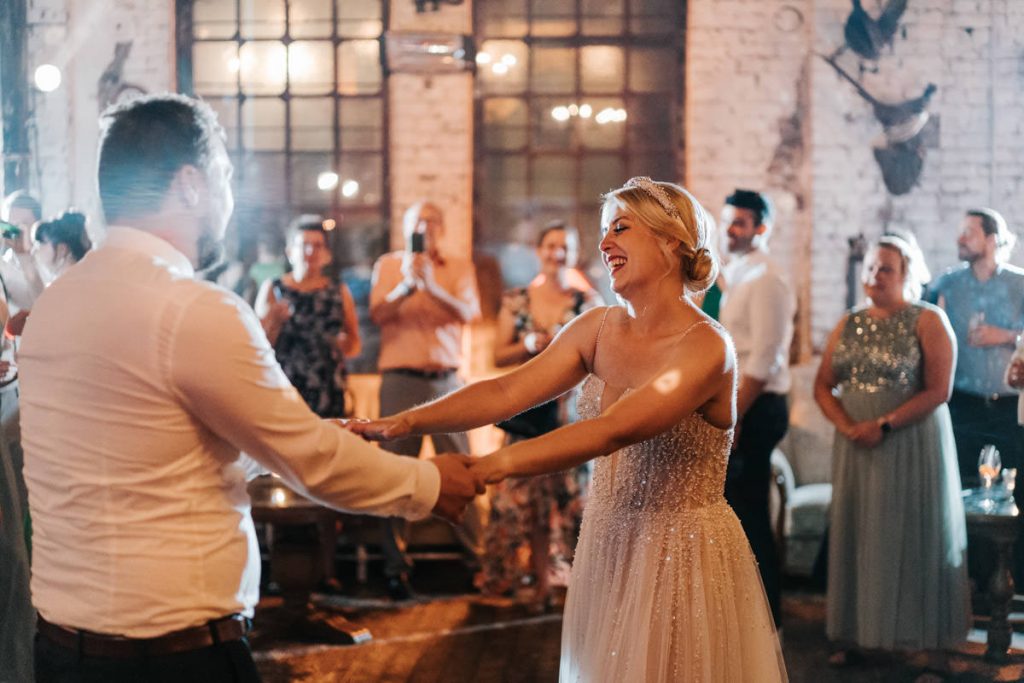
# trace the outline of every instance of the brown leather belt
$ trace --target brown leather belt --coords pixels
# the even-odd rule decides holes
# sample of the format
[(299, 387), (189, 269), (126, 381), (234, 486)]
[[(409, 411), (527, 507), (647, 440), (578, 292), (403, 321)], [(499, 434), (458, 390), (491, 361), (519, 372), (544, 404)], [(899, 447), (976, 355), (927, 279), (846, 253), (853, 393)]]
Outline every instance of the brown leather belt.
[(108, 635), (68, 628), (49, 623), (39, 615), (37, 622), (38, 633), (58, 645), (84, 656), (94, 657), (125, 658), (168, 655), (200, 649), (220, 643), (236, 641), (245, 638), (251, 627), (251, 620), (239, 614), (235, 614), (211, 621), (206, 624), (165, 634), (157, 637), (142, 639)]

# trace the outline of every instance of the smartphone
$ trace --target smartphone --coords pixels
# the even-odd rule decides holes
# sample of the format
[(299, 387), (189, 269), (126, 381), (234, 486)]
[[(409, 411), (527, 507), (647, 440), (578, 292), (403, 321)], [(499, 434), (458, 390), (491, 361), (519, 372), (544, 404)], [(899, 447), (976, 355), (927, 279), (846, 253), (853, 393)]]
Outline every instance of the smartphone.
[(5, 239), (14, 239), (20, 237), (22, 230), (17, 226), (4, 221), (0, 221), (0, 234)]
[(415, 232), (410, 237), (409, 251), (412, 253), (423, 253), (425, 250), (425, 233)]

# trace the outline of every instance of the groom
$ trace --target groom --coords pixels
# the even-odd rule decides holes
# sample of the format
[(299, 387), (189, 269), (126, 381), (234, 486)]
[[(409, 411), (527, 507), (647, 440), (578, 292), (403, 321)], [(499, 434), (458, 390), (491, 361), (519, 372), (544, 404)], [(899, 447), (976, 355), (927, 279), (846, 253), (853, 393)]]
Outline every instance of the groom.
[(253, 311), (233, 293), (194, 278), (195, 271), (215, 263), (233, 206), (230, 163), (214, 113), (207, 105), (180, 95), (141, 98), (104, 114), (97, 179), (109, 230), (106, 242), (51, 286), (38, 300), (26, 329), (21, 357), (26, 473), (34, 530), (32, 593), (39, 614), (36, 659), (37, 681), (259, 681), (246, 636), (258, 593), (260, 561), (246, 489), (246, 476), (264, 466), (304, 495), (333, 507), (418, 519), (434, 513), (455, 521), (477, 490), (462, 458), (449, 455), (425, 461), (391, 455), (313, 414), (286, 379)]

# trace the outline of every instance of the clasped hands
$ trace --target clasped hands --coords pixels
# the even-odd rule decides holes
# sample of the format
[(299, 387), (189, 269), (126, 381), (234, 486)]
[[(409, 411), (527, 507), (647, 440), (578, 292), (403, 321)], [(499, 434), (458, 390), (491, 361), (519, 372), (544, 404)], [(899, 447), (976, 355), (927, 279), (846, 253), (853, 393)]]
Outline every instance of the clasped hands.
[[(454, 523), (459, 522), (467, 505), (478, 495), (484, 493), (487, 484), (499, 483), (505, 477), (497, 466), (501, 458), (494, 455), (482, 458), (456, 453), (439, 454), (430, 461), (438, 468), (441, 480), (439, 497), (433, 509), (434, 514)], [(372, 441), (384, 441), (407, 436), (410, 432), (408, 425), (400, 416), (371, 421), (364, 419), (336, 420), (350, 431)]]

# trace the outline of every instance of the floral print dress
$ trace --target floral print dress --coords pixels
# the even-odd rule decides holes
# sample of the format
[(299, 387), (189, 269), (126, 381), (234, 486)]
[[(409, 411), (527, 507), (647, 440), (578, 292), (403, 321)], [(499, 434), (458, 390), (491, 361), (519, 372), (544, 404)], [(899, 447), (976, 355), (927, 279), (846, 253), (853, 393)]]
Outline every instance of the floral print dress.
[[(509, 594), (536, 581), (532, 574), (530, 539), (536, 527), (546, 528), (549, 538), (549, 582), (553, 585), (567, 585), (572, 558), (581, 523), (585, 493), (589, 484), (589, 465), (583, 465), (568, 471), (521, 479), (510, 479), (492, 487), (490, 519), (485, 534), (485, 551), (476, 584), (483, 593), (494, 595)], [(528, 290), (524, 288), (506, 292), (502, 304), (516, 316), (516, 339), (520, 340), (531, 332), (545, 331), (535, 325), (530, 311)], [(559, 328), (591, 306), (585, 293), (574, 289), (573, 305), (567, 308)], [(508, 444), (528, 438), (509, 433), (505, 439)], [(567, 401), (559, 399), (564, 415)]]

